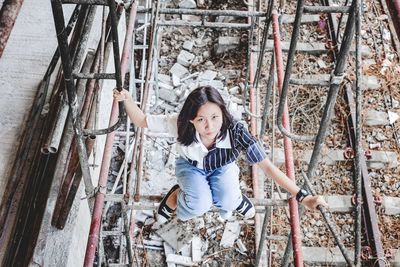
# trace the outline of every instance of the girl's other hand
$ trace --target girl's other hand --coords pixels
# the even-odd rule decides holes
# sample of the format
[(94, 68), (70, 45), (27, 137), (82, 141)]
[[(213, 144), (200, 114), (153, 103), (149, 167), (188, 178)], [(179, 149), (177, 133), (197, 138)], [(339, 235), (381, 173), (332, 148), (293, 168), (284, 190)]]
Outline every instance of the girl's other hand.
[(310, 195), (306, 197), (305, 197), (301, 203), (308, 209), (315, 211), (316, 211), (318, 206), (320, 205), (327, 208), (328, 206), (328, 205), (325, 201), (321, 196), (314, 196)]
[(115, 88), (113, 90), (113, 95), (114, 99), (116, 99), (118, 101), (124, 101), (130, 98), (131, 98), (131, 97), (128, 91), (124, 89), (120, 92)]

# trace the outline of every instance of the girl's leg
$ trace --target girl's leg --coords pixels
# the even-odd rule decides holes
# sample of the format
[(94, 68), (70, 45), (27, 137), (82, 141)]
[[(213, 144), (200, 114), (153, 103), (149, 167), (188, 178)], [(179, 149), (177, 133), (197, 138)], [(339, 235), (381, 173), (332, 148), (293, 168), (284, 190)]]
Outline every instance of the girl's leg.
[(234, 163), (232, 163), (219, 168), (210, 174), (209, 178), (212, 194), (213, 201), (214, 205), (220, 209), (221, 217), (225, 219), (229, 218), (232, 213), (240, 204), (242, 200), (242, 195), (240, 190), (239, 179), (239, 167)]
[(176, 162), (176, 175), (178, 179), (178, 183), (181, 189), (178, 194), (177, 211), (176, 211), (178, 219), (185, 221), (201, 215), (208, 211), (212, 205), (212, 199), (210, 187), (208, 183), (207, 179), (202, 170), (197, 168), (193, 166), (184, 159), (178, 159)]

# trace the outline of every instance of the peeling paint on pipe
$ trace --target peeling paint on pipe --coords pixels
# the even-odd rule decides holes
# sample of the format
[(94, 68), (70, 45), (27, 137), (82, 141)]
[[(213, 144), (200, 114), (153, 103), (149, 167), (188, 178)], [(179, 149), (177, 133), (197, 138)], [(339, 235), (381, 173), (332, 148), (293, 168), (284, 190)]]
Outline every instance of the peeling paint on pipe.
[(2, 7), (0, 11), (0, 58), (1, 58), (14, 25), (20, 10), (24, 1), (22, 0), (5, 0)]

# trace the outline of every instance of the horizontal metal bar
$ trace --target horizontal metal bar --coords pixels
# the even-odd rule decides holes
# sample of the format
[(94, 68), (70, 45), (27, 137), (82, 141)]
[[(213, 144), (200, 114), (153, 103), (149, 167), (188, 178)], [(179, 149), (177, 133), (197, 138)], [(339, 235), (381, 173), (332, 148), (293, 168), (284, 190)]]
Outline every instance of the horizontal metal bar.
[(290, 78), (290, 84), (297, 85), (317, 86), (328, 86), (330, 85), (330, 81), (328, 80), (320, 80), (322, 79), (316, 80), (310, 80), (304, 79)]
[(214, 10), (192, 9), (171, 9), (168, 8), (164, 9), (160, 9), (159, 13), (162, 14), (180, 14), (195, 15), (204, 16), (202, 15), (211, 16), (226, 16), (245, 17), (264, 17), (268, 14), (265, 12), (250, 12), (246, 11), (230, 10)]
[[(276, 206), (274, 207), (283, 206), (287, 206), (289, 201), (285, 200), (281, 200), (261, 199), (251, 199), (254, 205), (259, 207), (264, 206)], [(154, 203), (141, 203), (136, 202), (136, 203), (127, 206), (127, 209), (140, 210), (153, 210), (157, 208), (159, 204), (159, 203), (152, 202)]]
[(78, 79), (116, 79), (115, 73), (73, 73), (73, 78)]
[(304, 6), (304, 12), (311, 13), (311, 14), (320, 13), (349, 13), (350, 9), (350, 6)]
[(218, 28), (238, 28), (247, 29), (251, 27), (251, 25), (246, 23), (247, 24), (241, 23), (226, 23), (206, 22), (199, 21), (193, 22), (185, 21), (179, 20), (181, 21), (161, 21), (156, 24), (159, 26), (178, 26), (176, 27), (182, 26), (197, 27)]
[(79, 4), (96, 5), (108, 5), (108, 1), (106, 0), (62, 0), (62, 4)]
[(103, 231), (105, 230), (101, 231), (101, 235), (104, 237), (105, 236), (121, 236), (125, 234), (125, 233), (126, 232), (117, 230), (111, 231)]
[(135, 45), (134, 44), (133, 49), (147, 49), (148, 47), (148, 45)]

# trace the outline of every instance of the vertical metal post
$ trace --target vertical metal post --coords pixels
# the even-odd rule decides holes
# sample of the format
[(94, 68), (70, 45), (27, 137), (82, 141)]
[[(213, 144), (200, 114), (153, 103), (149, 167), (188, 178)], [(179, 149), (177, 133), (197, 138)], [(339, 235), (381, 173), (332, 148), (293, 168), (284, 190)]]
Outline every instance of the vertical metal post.
[(356, 38), (356, 85), (355, 83), (356, 90), (356, 109), (355, 150), (356, 154), (355, 159), (355, 171), (354, 175), (355, 181), (356, 201), (355, 218), (355, 245), (354, 262), (357, 267), (361, 266), (361, 220), (362, 212), (361, 208), (362, 196), (361, 164), (361, 159), (363, 156), (362, 152), (363, 152), (361, 140), (362, 132), (362, 104), (361, 75), (361, 5), (361, 0), (356, 0), (355, 12), (356, 14), (355, 18)]
[[(292, 241), (294, 249), (294, 256), (295, 266), (299, 267), (303, 266), (303, 258), (301, 244), (301, 234), (299, 220), (298, 204), (295, 198), (293, 197), (289, 199), (290, 220)], [(276, 64), (278, 84), (278, 88), (281, 92), (282, 89), (284, 72), (283, 71), (283, 63), (282, 50), (280, 44), (280, 37), (279, 28), (278, 15), (277, 11), (273, 11), (272, 14), (273, 36), (274, 40), (274, 48)], [(285, 135), (284, 139), (285, 161), (286, 172), (288, 177), (294, 181), (295, 179), (293, 152), (293, 149), (291, 139)], [(283, 125), (287, 132), (290, 132), (290, 124), (289, 113), (288, 108), (286, 100), (285, 103), (283, 117)]]
[(61, 57), (67, 92), (75, 133), (77, 140), (77, 144), (80, 163), (85, 184), (85, 191), (87, 195), (93, 194), (94, 188), (91, 181), (88, 163), (86, 147), (84, 143), (82, 132), (81, 123), (79, 117), (79, 112), (76, 91), (73, 78), (72, 77), (72, 65), (70, 57), (70, 54), (67, 37), (68, 37), (64, 23), (64, 17), (61, 0), (52, 0), (51, 3), (53, 12), (53, 16), (55, 24)]
[[(331, 76), (331, 82), (326, 102), (317, 137), (316, 138), (312, 155), (308, 166), (307, 175), (311, 181), (313, 177), (319, 159), (323, 144), (327, 134), (328, 129), (334, 109), (340, 85), (341, 84), (347, 60), (347, 56), (350, 50), (352, 40), (354, 36), (355, 6), (355, 2), (358, 0), (353, 0), (350, 10), (345, 30), (343, 41), (341, 45), (335, 69)], [(288, 265), (288, 256), (291, 252), (290, 245), (291, 247), (291, 236), (289, 236), (285, 254), (282, 260), (282, 266), (287, 267)]]

